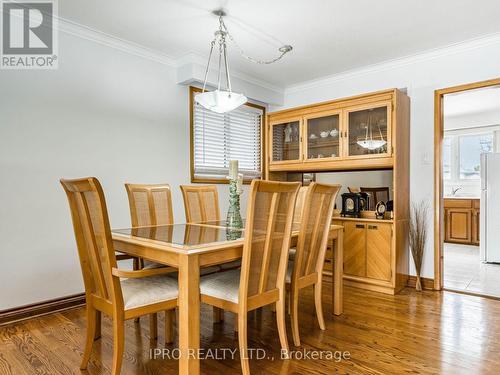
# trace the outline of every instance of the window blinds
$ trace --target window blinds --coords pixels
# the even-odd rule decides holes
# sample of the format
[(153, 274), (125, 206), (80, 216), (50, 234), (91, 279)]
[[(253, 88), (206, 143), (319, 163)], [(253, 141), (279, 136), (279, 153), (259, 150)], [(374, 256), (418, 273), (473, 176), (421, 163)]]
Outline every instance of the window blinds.
[(261, 122), (263, 110), (246, 105), (244, 105), (228, 113), (221, 114), (210, 111), (195, 102), (193, 110), (193, 141), (194, 177), (206, 179), (224, 179), (228, 174), (229, 160), (238, 160), (240, 173), (244, 175), (244, 179), (253, 179), (261, 176)]

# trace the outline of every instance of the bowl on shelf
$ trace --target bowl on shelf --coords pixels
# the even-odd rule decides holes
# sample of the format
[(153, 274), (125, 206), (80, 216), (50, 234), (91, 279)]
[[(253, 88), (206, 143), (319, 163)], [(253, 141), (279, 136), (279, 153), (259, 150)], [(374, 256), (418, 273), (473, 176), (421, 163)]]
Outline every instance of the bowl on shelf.
[(328, 135), (331, 133), (328, 131), (322, 131), (320, 134), (321, 138), (325, 138), (329, 136)]
[(309, 138), (310, 139), (317, 139), (318, 138), (314, 133), (310, 135)]
[(332, 129), (330, 132), (330, 136), (333, 137), (337, 137), (339, 133), (340, 132), (336, 129)]

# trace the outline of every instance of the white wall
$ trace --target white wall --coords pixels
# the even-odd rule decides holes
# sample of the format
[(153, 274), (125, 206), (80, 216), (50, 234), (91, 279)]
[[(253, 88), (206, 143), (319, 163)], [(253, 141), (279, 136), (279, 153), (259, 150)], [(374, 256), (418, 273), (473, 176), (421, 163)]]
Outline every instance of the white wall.
[(316, 173), (316, 181), (322, 183), (341, 184), (342, 186), (336, 201), (338, 209), (341, 209), (341, 194), (348, 192), (348, 186), (361, 187), (389, 187), (390, 195), (390, 199), (392, 199), (393, 171), (391, 170), (381, 170), (377, 171), (358, 171), (348, 172)]
[[(169, 182), (173, 188), (174, 214), (177, 221), (184, 221), (184, 209), (178, 185), (189, 183), (189, 150), (188, 87), (177, 85), (173, 68), (85, 40), (61, 33), (59, 69), (54, 71), (0, 71), (0, 310), (82, 292), (83, 286), (67, 200), (58, 179), (63, 178), (94, 176), (100, 179), (105, 191), (112, 227), (128, 227), (130, 222), (124, 182), (148, 183)], [(226, 210), (227, 185), (220, 185), (222, 212)]]
[[(500, 38), (497, 36), (417, 56), (371, 67), (291, 87), (285, 91), (285, 106), (278, 109), (298, 106), (363, 93), (395, 87), (400, 88), (407, 88), (411, 101), (411, 201), (426, 200), (431, 208), (433, 204), (433, 166), (434, 90), (455, 85), (500, 77)], [(424, 258), (423, 277), (434, 277), (433, 256), (433, 224), (432, 211), (429, 215), (430, 231)], [(413, 274), (413, 262), (411, 262), (411, 269)]]

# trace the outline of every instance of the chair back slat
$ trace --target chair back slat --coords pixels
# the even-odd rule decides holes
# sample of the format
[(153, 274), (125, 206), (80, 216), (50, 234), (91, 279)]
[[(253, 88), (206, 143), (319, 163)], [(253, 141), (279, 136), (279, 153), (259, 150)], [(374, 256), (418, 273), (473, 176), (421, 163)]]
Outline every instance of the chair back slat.
[(171, 189), (168, 184), (153, 184), (149, 185), (143, 184), (125, 184), (129, 201), (132, 227), (147, 226), (166, 225), (174, 223), (172, 206)]
[(117, 266), (112, 240), (105, 200), (101, 185), (97, 179), (91, 177), (74, 180), (60, 180), (68, 198), (78, 251), (86, 293), (95, 295), (112, 303), (117, 298), (122, 300), (121, 291), (118, 280), (112, 276), (111, 269)]
[(294, 212), (294, 216), (293, 223), (300, 223), (302, 219), (302, 212), (304, 204), (304, 200), (306, 193), (308, 189), (308, 186), (302, 186), (299, 190), (296, 201)]
[(197, 222), (217, 221), (220, 220), (220, 214), (218, 197), (218, 193), (216, 185), (181, 185), (180, 187), (183, 194), (184, 204), (185, 208), (186, 222), (190, 223)]
[(332, 216), (336, 198), (342, 185), (331, 185), (312, 183), (309, 187), (304, 200), (304, 206), (297, 246), (297, 250), (292, 278), (298, 278), (306, 276), (316, 272), (320, 275), (322, 270)]
[(240, 298), (246, 298), (257, 296), (270, 291), (284, 287), (288, 254), (295, 201), (300, 184), (296, 183), (276, 182), (253, 180), (248, 202), (248, 209), (245, 230), (245, 240), (243, 252), (242, 267), (240, 285)]

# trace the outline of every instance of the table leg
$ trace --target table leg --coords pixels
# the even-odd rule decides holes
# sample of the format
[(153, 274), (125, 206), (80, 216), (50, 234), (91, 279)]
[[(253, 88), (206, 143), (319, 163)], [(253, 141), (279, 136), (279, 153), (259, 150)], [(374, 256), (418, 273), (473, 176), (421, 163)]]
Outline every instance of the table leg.
[(333, 271), (332, 276), (333, 280), (333, 311), (334, 315), (341, 315), (343, 312), (343, 230), (337, 230), (337, 236), (333, 249)]
[(200, 344), (200, 315), (199, 264), (199, 259), (197, 255), (179, 255), (179, 294), (178, 298), (179, 312), (179, 347), (181, 355), (179, 362), (179, 374), (184, 375), (196, 375), (200, 374), (200, 362), (197, 354)]

